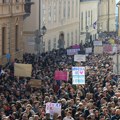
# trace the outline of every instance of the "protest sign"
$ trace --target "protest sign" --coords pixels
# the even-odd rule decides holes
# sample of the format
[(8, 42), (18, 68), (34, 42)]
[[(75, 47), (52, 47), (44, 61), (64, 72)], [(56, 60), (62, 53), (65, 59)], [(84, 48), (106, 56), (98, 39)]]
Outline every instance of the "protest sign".
[(46, 103), (46, 113), (50, 113), (51, 116), (55, 115), (53, 114), (56, 113), (60, 116), (61, 116), (61, 104), (59, 103)]
[(117, 46), (113, 46), (112, 49), (112, 53), (117, 53)]
[(80, 47), (81, 46), (76, 44), (71, 47), (74, 49), (79, 49)]
[(79, 53), (77, 52), (81, 50), (80, 49), (67, 49), (67, 55), (74, 55)]
[(14, 76), (25, 77), (31, 77), (32, 71), (32, 65), (30, 64), (21, 64), (15, 63), (14, 66)]
[(40, 88), (41, 84), (41, 80), (33, 79), (32, 78), (29, 82), (29, 85), (34, 88)]
[(72, 84), (76, 84), (74, 85), (81, 84), (85, 84), (85, 67), (72, 67)]
[(113, 73), (116, 74), (120, 75), (120, 55), (118, 54), (119, 55), (116, 54), (114, 55), (113, 56), (113, 64), (114, 62), (113, 67)]
[(115, 44), (115, 40), (111, 38), (109, 40), (110, 45), (111, 44)]
[(88, 47), (90, 48), (85, 48), (85, 53), (87, 54), (92, 53), (92, 47)]
[(74, 61), (78, 62), (85, 61), (86, 61), (86, 56), (84, 55), (74, 55)]
[(106, 53), (111, 54), (112, 52), (112, 45), (106, 44), (104, 44), (103, 47), (103, 52)]
[(102, 46), (102, 41), (94, 41), (94, 46)]
[(118, 52), (120, 52), (120, 45), (118, 43), (117, 48)]
[(68, 81), (69, 72), (65, 71), (61, 71), (57, 70), (55, 72), (54, 79), (57, 80), (61, 80)]
[(103, 46), (94, 46), (94, 54), (103, 54)]

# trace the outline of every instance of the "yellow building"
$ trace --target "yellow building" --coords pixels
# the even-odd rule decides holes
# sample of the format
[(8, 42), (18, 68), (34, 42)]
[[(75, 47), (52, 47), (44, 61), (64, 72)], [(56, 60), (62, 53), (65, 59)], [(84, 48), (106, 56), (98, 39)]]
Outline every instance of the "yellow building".
[(74, 44), (78, 44), (80, 43), (79, 34), (80, 33), (79, 28), (79, 4), (80, 0), (32, 0), (34, 3), (31, 8), (31, 13), (30, 17), (27, 18), (24, 23), (24, 37), (26, 45), (25, 48), (27, 48), (26, 52), (34, 52), (35, 42), (35, 31), (38, 30), (40, 30), (44, 25), (47, 29), (47, 30), (46, 34), (43, 37), (43, 47), (44, 51), (49, 51), (53, 49), (58, 49), (58, 41), (61, 39), (63, 39), (65, 44), (64, 45), (65, 48)]
[(115, 21), (116, 19), (115, 15), (116, 5), (116, 0), (100, 0), (98, 6), (99, 6), (98, 13), (98, 31), (105, 32), (105, 31), (109, 32), (114, 31), (115, 33), (116, 29)]
[(6, 55), (6, 54), (10, 54), (11, 58), (11, 60), (14, 60), (14, 58), (18, 58), (22, 57), (23, 51), (23, 43), (22, 39), (23, 40), (22, 36), (23, 26), (23, 15), (25, 14), (24, 9), (24, 2), (26, 1), (22, 0), (0, 0), (0, 64), (3, 64), (7, 62)]

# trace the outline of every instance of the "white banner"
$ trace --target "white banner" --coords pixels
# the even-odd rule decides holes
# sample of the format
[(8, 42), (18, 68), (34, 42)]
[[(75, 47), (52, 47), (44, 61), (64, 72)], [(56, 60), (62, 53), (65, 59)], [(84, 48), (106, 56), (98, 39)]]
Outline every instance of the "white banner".
[(102, 41), (94, 41), (94, 46), (101, 46), (102, 45)]
[(79, 53), (77, 52), (81, 50), (80, 49), (67, 49), (67, 55), (74, 55)]
[(92, 47), (88, 47), (90, 48), (86, 48), (85, 51), (86, 54), (92, 53)]
[(85, 67), (72, 67), (72, 84), (76, 85), (79, 84), (85, 84)]
[(120, 55), (116, 55), (118, 54), (114, 55), (113, 56), (113, 65), (114, 63), (113, 68), (113, 73), (116, 74), (120, 75)]
[(86, 59), (86, 56), (84, 55), (74, 55), (74, 61), (79, 62), (84, 61), (85, 63)]
[(50, 113), (51, 116), (55, 115), (53, 114), (56, 113), (61, 116), (61, 104), (59, 103), (46, 103), (46, 113)]
[(103, 46), (94, 46), (94, 54), (103, 54)]

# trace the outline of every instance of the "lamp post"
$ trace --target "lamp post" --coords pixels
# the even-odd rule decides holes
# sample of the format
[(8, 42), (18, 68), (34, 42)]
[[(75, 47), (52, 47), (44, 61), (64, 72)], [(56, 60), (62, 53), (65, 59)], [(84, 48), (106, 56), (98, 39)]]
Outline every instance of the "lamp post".
[(41, 54), (43, 51), (43, 37), (45, 34), (47, 30), (45, 26), (43, 26), (40, 30), (36, 30), (35, 35), (35, 42), (37, 54)]
[(101, 36), (102, 31), (102, 27), (99, 27), (98, 37), (100, 38)]

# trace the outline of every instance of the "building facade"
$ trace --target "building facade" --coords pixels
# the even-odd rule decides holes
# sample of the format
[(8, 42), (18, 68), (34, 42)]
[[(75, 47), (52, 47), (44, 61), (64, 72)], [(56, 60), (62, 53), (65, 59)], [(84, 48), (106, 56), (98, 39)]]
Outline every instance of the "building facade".
[[(89, 43), (91, 39), (92, 41), (96, 39), (97, 39), (97, 28), (98, 12), (98, 0), (81, 0), (80, 3), (80, 41), (81, 39), (82, 43), (85, 43), (87, 38), (88, 40)], [(88, 38), (87, 36), (88, 33)]]
[[(22, 39), (23, 23), (24, 7), (24, 0), (0, 0), (0, 64), (3, 64), (7, 62), (6, 54), (9, 54), (10, 54), (11, 60), (14, 60), (14, 58), (18, 58), (22, 57), (23, 51), (23, 43)], [(8, 56), (9, 59), (9, 55)]]
[(111, 31), (115, 32), (116, 30), (116, 23), (115, 22), (116, 18), (115, 14), (116, 6), (116, 1), (114, 0), (100, 0), (99, 3), (98, 18), (98, 31), (107, 32), (113, 32)]
[[(79, 35), (80, 31), (79, 26), (79, 0), (35, 0), (34, 3), (34, 5), (32, 5), (31, 14), (25, 21), (24, 26), (24, 38), (25, 38), (27, 42), (25, 44), (30, 47), (29, 48), (33, 50), (31, 46), (35, 46), (35, 31), (38, 30), (40, 30), (44, 25), (47, 29), (47, 31), (46, 33), (43, 37), (43, 45), (44, 51), (50, 51), (53, 49), (58, 49), (59, 47), (59, 41), (62, 39), (64, 42), (64, 48), (68, 47), (74, 44), (79, 44), (80, 42)], [(33, 52), (32, 50), (31, 52)]]
[(118, 10), (118, 18), (117, 22), (118, 28), (117, 27), (118, 36), (120, 36), (120, 0), (117, 4)]

